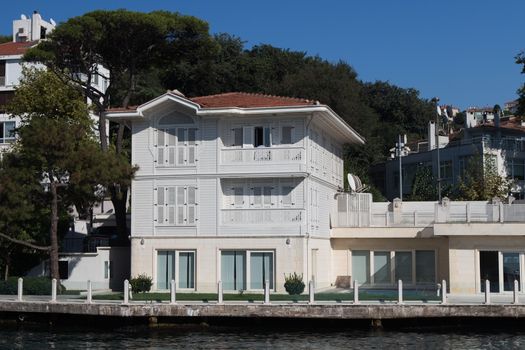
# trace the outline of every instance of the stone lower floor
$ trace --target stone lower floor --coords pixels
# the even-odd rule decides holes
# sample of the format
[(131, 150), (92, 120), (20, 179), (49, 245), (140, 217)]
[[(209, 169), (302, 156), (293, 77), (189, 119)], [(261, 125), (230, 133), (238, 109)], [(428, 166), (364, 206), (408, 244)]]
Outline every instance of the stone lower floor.
[(131, 247), (131, 277), (143, 274), (153, 277), (153, 290), (166, 291), (174, 279), (178, 291), (216, 292), (220, 280), (225, 292), (261, 292), (267, 280), (271, 290), (278, 293), (284, 293), (285, 276), (295, 273), (303, 276), (304, 282), (313, 281), (317, 290), (335, 287), (350, 288), (355, 280), (363, 288), (396, 288), (399, 280), (403, 281), (404, 288), (419, 289), (436, 289), (444, 279), (447, 283), (451, 294), (472, 294), (484, 292), (485, 279), (490, 280), (490, 292), (511, 292), (517, 279), (521, 291), (525, 290), (525, 237), (509, 236), (496, 237), (490, 236), (441, 237), (431, 236), (412, 238), (340, 238), (260, 236), (249, 237), (133, 237)]

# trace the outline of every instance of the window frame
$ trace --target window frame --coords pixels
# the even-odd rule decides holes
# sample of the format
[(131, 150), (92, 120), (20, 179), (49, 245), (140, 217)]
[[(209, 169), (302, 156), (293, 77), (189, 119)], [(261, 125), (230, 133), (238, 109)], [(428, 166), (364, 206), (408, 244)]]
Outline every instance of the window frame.
[[(198, 202), (198, 187), (193, 184), (191, 185), (177, 185), (173, 186), (159, 185), (155, 187), (154, 202), (154, 222), (156, 227), (196, 227), (199, 221)], [(189, 192), (194, 190), (194, 202), (189, 204)], [(193, 209), (193, 221), (190, 223), (190, 213)], [(181, 210), (182, 212), (182, 224), (179, 220)], [(183, 198), (180, 198), (180, 193), (182, 189)], [(162, 204), (158, 202), (162, 197)], [(160, 219), (162, 214), (162, 223)]]
[[(156, 259), (155, 260), (155, 265), (156, 269), (154, 285), (157, 291), (170, 290), (171, 286), (171, 279), (167, 284), (167, 289), (159, 289), (159, 280), (158, 276), (159, 272), (159, 252), (165, 252), (174, 253), (173, 276), (174, 281), (175, 279), (175, 287), (176, 291), (195, 291), (197, 287), (197, 249), (156, 249), (155, 252)], [(188, 253), (193, 255), (193, 287), (187, 288), (180, 288), (180, 273), (179, 269), (180, 265), (180, 253)]]
[[(220, 249), (219, 253), (219, 258), (220, 264), (219, 268), (220, 274), (219, 280), (222, 281), (223, 280), (222, 271), (222, 252), (235, 252), (244, 253), (245, 257), (244, 274), (245, 279), (244, 283), (246, 288), (242, 291), (254, 292), (259, 291), (264, 291), (264, 283), (262, 289), (251, 288), (252, 283), (251, 276), (251, 257), (252, 253), (266, 253), (271, 254), (272, 258), (272, 279), (270, 282), (270, 291), (276, 291), (276, 275), (277, 267), (276, 250), (272, 249), (230, 249), (226, 248), (224, 249)], [(225, 292), (238, 292), (240, 289), (229, 290), (231, 289), (224, 289)]]
[[(186, 121), (183, 123), (162, 123), (162, 119), (171, 117), (171, 115), (167, 114), (157, 120), (153, 138), (154, 148), (156, 149), (154, 162), (156, 167), (162, 168), (191, 167), (196, 167), (198, 160), (198, 147), (200, 143), (200, 131), (198, 126), (193, 117), (186, 115), (181, 115), (192, 120), (192, 124)], [(193, 139), (190, 141), (190, 136), (193, 132)]]

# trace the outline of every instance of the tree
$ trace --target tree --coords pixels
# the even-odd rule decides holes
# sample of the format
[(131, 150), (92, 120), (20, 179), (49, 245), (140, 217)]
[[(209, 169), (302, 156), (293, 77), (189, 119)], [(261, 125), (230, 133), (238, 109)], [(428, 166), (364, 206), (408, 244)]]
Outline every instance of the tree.
[(0, 44), (3, 43), (10, 42), (12, 41), (12, 37), (9, 35), (0, 35)]
[(438, 196), (437, 191), (436, 182), (432, 172), (432, 167), (421, 165), (417, 167), (412, 186), (412, 191), (409, 200), (414, 201), (432, 201), (436, 200)]
[[(524, 84), (517, 90), (518, 98), (518, 107), (517, 114), (520, 115), (525, 115), (525, 84)], [(515, 58), (516, 65), (517, 64), (522, 65), (522, 69), (521, 73), (525, 75), (525, 52), (520, 52)]]
[[(108, 152), (102, 152), (95, 138), (88, 107), (80, 93), (70, 85), (63, 83), (53, 72), (32, 69), (26, 70), (8, 110), (10, 114), (21, 119), (23, 125), (17, 130), (19, 138), (15, 146), (14, 152), (19, 157), (22, 170), (32, 178), (32, 183), (44, 187), (43, 200), (49, 209), (49, 246), (31, 247), (49, 251), (51, 276), (58, 279), (59, 213), (66, 211), (81, 198), (85, 201), (96, 200), (95, 195), (97, 187), (111, 182), (113, 175), (120, 179), (119, 168), (111, 168), (112, 164), (108, 164)], [(14, 243), (25, 244), (11, 237)]]
[[(95, 111), (98, 116), (98, 126), (101, 149), (106, 152), (110, 150), (108, 139), (114, 146), (118, 161), (122, 160), (126, 154), (124, 139), (126, 135), (124, 123), (110, 128), (112, 135), (106, 135), (106, 119), (104, 113), (111, 103), (127, 108), (137, 92), (137, 87), (141, 85), (141, 79), (148, 77), (148, 73), (158, 67), (179, 62), (185, 62), (190, 65), (213, 52), (213, 42), (209, 36), (207, 23), (194, 17), (161, 11), (152, 12), (147, 14), (122, 10), (114, 11), (95, 11), (73, 18), (57, 26), (47, 40), (40, 42), (38, 46), (27, 51), (25, 60), (43, 63), (64, 81), (71, 82), (93, 103)], [(118, 233), (123, 241), (128, 235), (126, 213), (127, 196), (130, 178), (126, 177), (117, 180), (108, 187), (114, 207)], [(107, 90), (101, 90), (91, 82), (94, 75), (110, 81)], [(109, 72), (105, 75), (103, 67)]]
[(478, 155), (471, 158), (468, 162), (464, 177), (460, 179), (452, 197), (458, 200), (473, 201), (480, 200), (487, 201), (497, 197), (502, 199), (507, 197), (513, 184), (498, 173), (494, 157), (488, 156), (482, 157)]

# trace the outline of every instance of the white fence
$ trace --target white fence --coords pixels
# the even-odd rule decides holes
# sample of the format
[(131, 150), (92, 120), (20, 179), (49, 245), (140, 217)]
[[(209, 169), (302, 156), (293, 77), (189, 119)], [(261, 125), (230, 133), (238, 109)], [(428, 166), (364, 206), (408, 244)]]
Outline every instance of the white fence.
[(525, 204), (508, 204), (498, 203), (494, 204), (480, 201), (456, 202), (446, 200), (442, 203), (434, 202), (407, 202), (395, 201), (391, 203), (374, 203), (370, 194), (351, 194), (343, 193), (338, 196), (338, 212), (335, 227), (425, 227), (437, 223), (459, 223), (482, 222), (525, 222)]
[(221, 150), (221, 155), (222, 163), (253, 163), (276, 162), (305, 162), (305, 152), (303, 147), (292, 147), (290, 148), (250, 148), (238, 149), (234, 148), (230, 149), (226, 148)]
[(277, 209), (222, 209), (222, 223), (227, 225), (230, 224), (264, 225), (273, 224), (297, 224), (303, 222), (303, 210), (281, 208)]

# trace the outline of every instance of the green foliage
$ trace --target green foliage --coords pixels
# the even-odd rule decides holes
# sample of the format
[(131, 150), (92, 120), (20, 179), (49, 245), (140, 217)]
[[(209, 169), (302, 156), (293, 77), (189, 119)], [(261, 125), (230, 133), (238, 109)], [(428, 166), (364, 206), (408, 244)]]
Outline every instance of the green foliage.
[[(517, 90), (518, 98), (518, 109), (517, 114), (520, 115), (525, 115), (525, 84), (524, 84)], [(515, 57), (515, 61), (517, 65), (518, 64), (522, 66), (522, 70), (521, 73), (525, 75), (525, 52), (521, 52)]]
[(412, 186), (412, 192), (407, 200), (414, 201), (432, 201), (437, 200), (438, 195), (437, 192), (436, 181), (433, 175), (431, 166), (425, 166), (421, 165), (417, 167)]
[(285, 274), (285, 282), (284, 286), (286, 291), (289, 295), (297, 295), (302, 294), (305, 288), (305, 284), (303, 281), (303, 276), (298, 274), (294, 272), (294, 273), (287, 276)]
[(11, 42), (12, 40), (12, 36), (10, 35), (0, 35), (0, 44), (2, 43)]
[[(23, 295), (50, 295), (51, 293), (52, 283), (50, 278), (46, 277), (23, 277)], [(0, 295), (16, 295), (18, 291), (18, 277), (11, 277), (4, 281), (0, 281)], [(57, 293), (61, 294), (65, 292), (66, 288), (58, 282), (57, 284)]]
[(152, 278), (144, 274), (142, 274), (130, 280), (130, 285), (134, 293), (143, 293), (148, 292), (150, 291), (153, 284)]
[(495, 196), (502, 199), (507, 197), (513, 184), (498, 173), (494, 157), (487, 156), (483, 158), (478, 155), (471, 158), (468, 162), (464, 177), (460, 179), (454, 194), (450, 197), (457, 200), (473, 201), (480, 200), (492, 200)]

